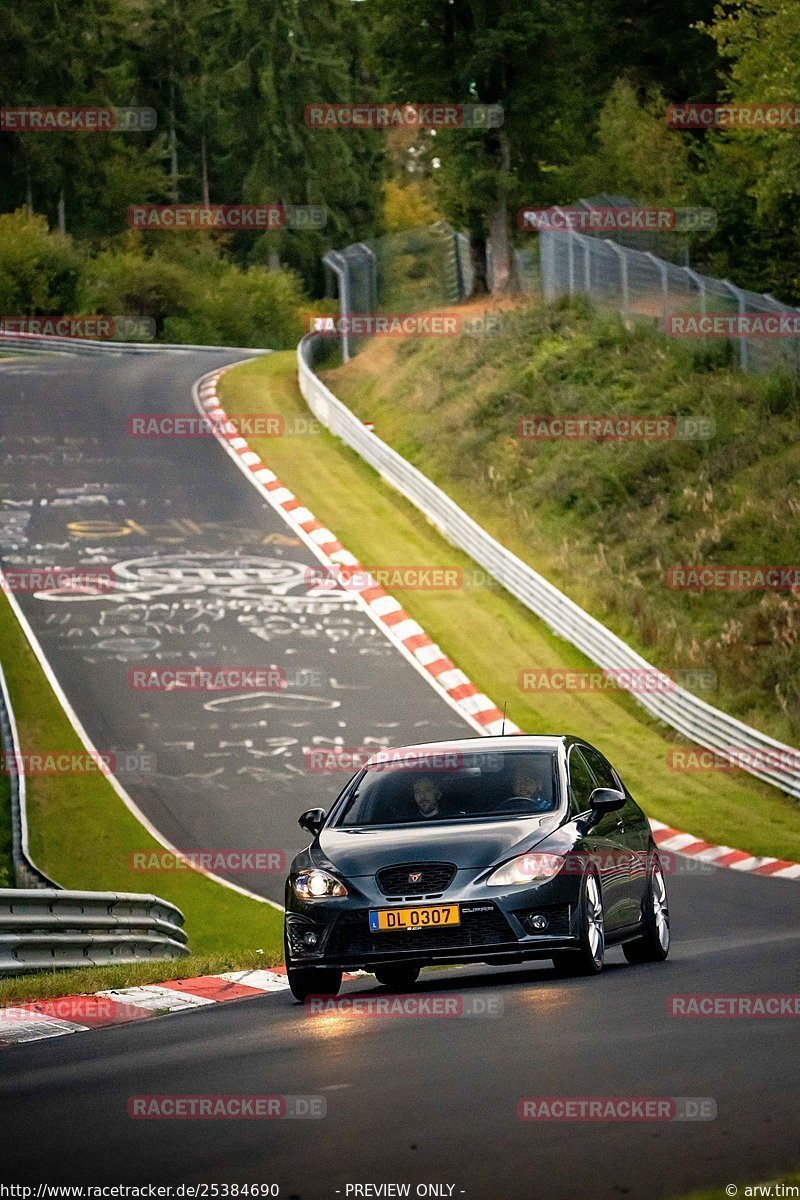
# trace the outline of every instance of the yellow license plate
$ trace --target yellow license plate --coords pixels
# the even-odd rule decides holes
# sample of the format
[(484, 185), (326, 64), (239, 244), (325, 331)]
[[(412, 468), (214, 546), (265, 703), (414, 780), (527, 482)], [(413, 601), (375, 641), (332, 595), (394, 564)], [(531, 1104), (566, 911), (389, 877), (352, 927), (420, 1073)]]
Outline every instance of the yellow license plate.
[(442, 905), (418, 906), (406, 908), (371, 910), (369, 914), (369, 924), (371, 932), (420, 929), (460, 924), (459, 904)]

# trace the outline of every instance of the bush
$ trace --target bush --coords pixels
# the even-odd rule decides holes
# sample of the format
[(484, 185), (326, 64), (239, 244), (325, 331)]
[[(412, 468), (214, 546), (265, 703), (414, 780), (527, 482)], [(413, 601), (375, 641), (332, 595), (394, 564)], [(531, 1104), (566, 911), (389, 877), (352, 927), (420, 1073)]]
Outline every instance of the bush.
[(83, 298), (90, 311), (116, 316), (123, 315), (150, 317), (156, 324), (155, 337), (162, 338), (166, 320), (177, 311), (186, 311), (190, 305), (194, 285), (191, 272), (183, 265), (161, 259), (156, 256), (147, 257), (135, 251), (116, 252), (110, 251), (101, 254), (88, 265), (83, 285)]
[(45, 217), (19, 210), (9, 214), (0, 214), (0, 312), (10, 316), (50, 315), (74, 313), (83, 259), (68, 237), (50, 231)]
[(169, 342), (244, 346), (258, 348), (286, 348), (296, 344), (303, 331), (303, 309), (308, 308), (298, 278), (289, 271), (267, 271), (256, 266), (245, 271), (206, 252), (186, 254), (145, 254), (138, 250), (103, 253), (88, 266), (84, 288), (86, 303), (94, 311), (151, 318), (156, 324), (155, 338)]
[(304, 300), (302, 289), (296, 275), (287, 271), (269, 271), (255, 267), (245, 271), (225, 263), (213, 276), (205, 278), (195, 290), (188, 312), (169, 317), (165, 323), (164, 336), (169, 341), (280, 349), (293, 347), (303, 334), (303, 312), (310, 307)]

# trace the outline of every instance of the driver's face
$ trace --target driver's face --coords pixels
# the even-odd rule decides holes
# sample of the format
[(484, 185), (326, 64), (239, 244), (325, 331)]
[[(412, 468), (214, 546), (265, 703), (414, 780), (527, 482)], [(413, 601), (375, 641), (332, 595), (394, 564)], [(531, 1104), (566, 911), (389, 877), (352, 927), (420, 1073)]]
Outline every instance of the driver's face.
[(435, 783), (428, 777), (415, 781), (413, 788), (414, 798), (418, 808), (423, 815), (427, 815), (436, 811), (441, 793)]
[(541, 773), (534, 768), (526, 767), (519, 767), (515, 773), (513, 779), (513, 786), (517, 795), (524, 795), (537, 796), (543, 792), (543, 778)]

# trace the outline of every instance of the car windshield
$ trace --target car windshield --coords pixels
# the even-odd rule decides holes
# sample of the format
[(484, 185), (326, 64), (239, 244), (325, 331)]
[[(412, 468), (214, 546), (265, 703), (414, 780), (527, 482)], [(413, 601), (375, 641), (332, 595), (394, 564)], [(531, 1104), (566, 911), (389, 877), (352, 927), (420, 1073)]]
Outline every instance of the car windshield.
[(430, 763), (396, 766), (385, 764), (366, 768), (347, 800), (336, 824), (343, 827), (430, 823), (491, 818), (531, 817), (553, 811), (557, 805), (554, 771), (555, 757), (552, 752), (513, 752), (468, 753), (445, 757), (451, 764), (432, 758)]

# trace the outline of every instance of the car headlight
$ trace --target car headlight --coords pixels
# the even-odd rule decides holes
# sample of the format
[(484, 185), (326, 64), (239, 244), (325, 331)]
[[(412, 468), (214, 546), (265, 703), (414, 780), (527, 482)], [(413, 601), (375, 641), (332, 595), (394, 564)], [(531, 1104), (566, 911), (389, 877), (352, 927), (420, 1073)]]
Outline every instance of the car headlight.
[(346, 887), (337, 878), (325, 871), (318, 869), (314, 869), (300, 873), (296, 876), (292, 884), (295, 895), (303, 901), (335, 897), (345, 897), (348, 893)]
[(531, 852), (512, 859), (496, 868), (486, 880), (486, 884), (490, 886), (527, 885), (542, 882), (554, 877), (562, 868), (566, 860), (561, 855)]

